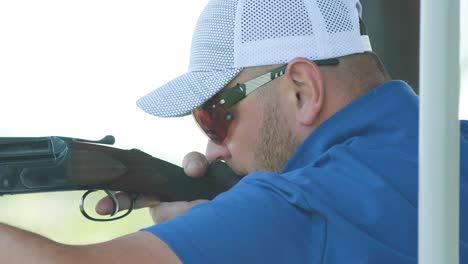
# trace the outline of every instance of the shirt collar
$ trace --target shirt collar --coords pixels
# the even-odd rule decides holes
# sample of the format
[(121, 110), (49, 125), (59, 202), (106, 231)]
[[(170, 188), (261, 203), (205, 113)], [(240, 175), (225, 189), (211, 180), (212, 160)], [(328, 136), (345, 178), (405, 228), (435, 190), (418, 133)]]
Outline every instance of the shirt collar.
[(400, 81), (389, 81), (369, 91), (339, 111), (323, 123), (308, 136), (291, 157), (281, 171), (283, 173), (306, 166), (318, 158), (333, 146), (340, 145), (352, 138), (357, 137), (383, 135), (379, 140), (385, 140), (385, 135), (391, 134), (391, 129), (400, 129), (405, 122), (414, 122), (414, 116), (410, 116), (418, 113), (418, 97), (406, 82)]

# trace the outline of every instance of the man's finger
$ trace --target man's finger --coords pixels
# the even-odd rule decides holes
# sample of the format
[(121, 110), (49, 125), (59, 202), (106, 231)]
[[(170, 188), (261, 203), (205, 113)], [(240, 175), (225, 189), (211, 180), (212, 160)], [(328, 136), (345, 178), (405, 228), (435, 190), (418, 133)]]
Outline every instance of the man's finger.
[[(96, 205), (95, 209), (98, 214), (103, 215), (108, 215), (114, 213), (114, 204), (111, 198), (107, 196), (101, 199)], [(147, 207), (153, 207), (158, 206), (160, 202), (158, 198), (154, 196), (140, 196), (136, 201), (134, 205), (134, 209), (137, 209)], [(125, 193), (117, 193), (116, 195), (119, 205), (119, 211), (125, 210), (129, 209), (130, 205), (130, 198), (129, 194)]]
[(198, 152), (191, 152), (186, 155), (185, 156), (182, 163), (184, 170), (185, 174), (191, 177), (202, 177), (205, 173), (209, 163), (205, 156), (202, 154)]

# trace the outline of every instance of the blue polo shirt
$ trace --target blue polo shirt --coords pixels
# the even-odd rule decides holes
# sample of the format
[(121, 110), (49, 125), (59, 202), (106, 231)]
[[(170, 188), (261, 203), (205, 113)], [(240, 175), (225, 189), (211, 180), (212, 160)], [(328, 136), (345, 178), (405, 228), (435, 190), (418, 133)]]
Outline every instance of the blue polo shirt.
[[(220, 195), (210, 202), (194, 207), (183, 216), (145, 229), (162, 239), (179, 257), (184, 263), (377, 263), (417, 263), (417, 240), (418, 98), (406, 83), (399, 81), (391, 81), (373, 89), (344, 108), (317, 128), (299, 147), (280, 173), (256, 172), (248, 175), (229, 191)], [(461, 121), (461, 158), (460, 263), (468, 263), (468, 188), (468, 122)]]

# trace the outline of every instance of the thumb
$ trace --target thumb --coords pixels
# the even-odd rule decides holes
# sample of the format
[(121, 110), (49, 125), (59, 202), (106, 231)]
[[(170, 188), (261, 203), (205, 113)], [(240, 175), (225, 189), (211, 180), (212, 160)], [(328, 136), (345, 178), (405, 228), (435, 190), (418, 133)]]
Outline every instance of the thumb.
[(209, 165), (209, 163), (205, 155), (202, 154), (198, 152), (191, 152), (187, 154), (186, 154), (183, 160), (182, 164), (185, 174), (191, 177), (195, 177), (196, 178), (201, 177), (205, 174), (206, 170)]

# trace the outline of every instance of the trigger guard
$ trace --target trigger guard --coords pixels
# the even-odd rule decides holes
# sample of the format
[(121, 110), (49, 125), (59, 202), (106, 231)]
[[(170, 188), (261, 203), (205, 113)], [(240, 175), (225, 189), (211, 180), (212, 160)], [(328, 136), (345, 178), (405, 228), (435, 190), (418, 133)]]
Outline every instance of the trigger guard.
[[(86, 211), (84, 207), (84, 202), (87, 196), (92, 193), (99, 190), (87, 190), (83, 195), (80, 200), (79, 208), (83, 216), (89, 220), (100, 222), (104, 222), (113, 221), (124, 218), (132, 212), (134, 208), (134, 205), (140, 194), (135, 193), (131, 193), (129, 199), (130, 197), (130, 207), (127, 211), (127, 212), (120, 216), (113, 218), (107, 219), (95, 218), (89, 215)], [(115, 214), (119, 212), (120, 208), (120, 205), (115, 192), (107, 190), (102, 190), (110, 197), (112, 202), (114, 206), (114, 211), (110, 217), (114, 216)]]

